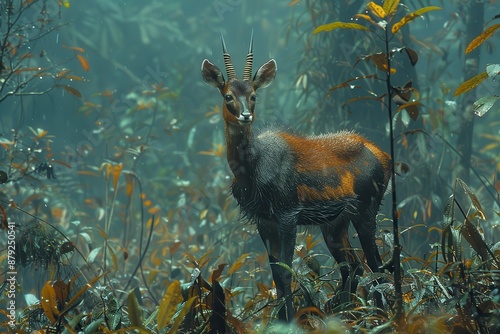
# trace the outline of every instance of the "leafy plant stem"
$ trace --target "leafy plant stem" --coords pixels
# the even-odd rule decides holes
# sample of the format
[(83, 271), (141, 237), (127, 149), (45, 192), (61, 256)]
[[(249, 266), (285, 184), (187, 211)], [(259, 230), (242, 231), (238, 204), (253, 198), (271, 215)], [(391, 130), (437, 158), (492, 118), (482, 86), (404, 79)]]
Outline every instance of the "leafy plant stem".
[[(154, 225), (155, 216), (153, 215), (151, 219), (151, 225), (150, 230), (146, 244), (143, 250), (144, 226), (145, 228), (144, 217), (144, 206), (142, 200), (140, 203), (141, 227), (139, 242), (139, 246), (140, 258), (138, 263), (131, 275), (124, 289), (126, 291), (133, 279), (138, 270), (140, 269), (142, 279), (146, 288), (149, 292), (151, 297), (157, 306), (159, 304), (151, 291), (146, 279), (144, 273), (142, 269), (142, 263), (144, 259), (150, 244), (153, 235)], [(142, 186), (141, 182), (134, 173), (130, 173), (136, 180), (141, 194), (143, 193)]]
[(394, 144), (393, 121), (392, 103), (391, 102), (392, 95), (391, 72), (391, 62), (389, 46), (389, 36), (388, 29), (385, 29), (385, 49), (387, 60), (386, 82), (388, 103), (387, 106), (389, 121), (390, 145), (391, 165), (390, 163), (391, 173), (392, 214), (393, 226), (394, 249), (393, 252), (394, 279), (395, 295), (395, 318), (397, 323), (401, 328), (404, 324), (404, 312), (402, 296), (400, 259), (401, 247), (399, 240), (399, 228), (398, 219), (395, 174), (395, 153)]

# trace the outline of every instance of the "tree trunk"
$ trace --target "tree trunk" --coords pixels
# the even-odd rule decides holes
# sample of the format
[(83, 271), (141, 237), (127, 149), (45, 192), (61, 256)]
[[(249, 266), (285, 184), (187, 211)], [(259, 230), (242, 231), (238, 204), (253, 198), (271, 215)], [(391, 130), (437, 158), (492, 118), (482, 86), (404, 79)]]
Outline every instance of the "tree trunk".
[[(459, 166), (460, 166), (457, 176), (467, 183), (469, 182), (469, 170), (471, 165), (472, 147), (474, 121), (473, 104), (477, 99), (475, 89), (465, 93), (460, 109), (458, 109), (462, 112), (459, 129), (457, 144), (457, 148), (462, 156)], [(469, 0), (465, 24), (466, 28), (466, 46), (482, 32), (484, 24), (484, 3), (471, 0)], [(464, 56), (464, 81), (468, 80), (479, 73), (480, 57), (480, 47)]]

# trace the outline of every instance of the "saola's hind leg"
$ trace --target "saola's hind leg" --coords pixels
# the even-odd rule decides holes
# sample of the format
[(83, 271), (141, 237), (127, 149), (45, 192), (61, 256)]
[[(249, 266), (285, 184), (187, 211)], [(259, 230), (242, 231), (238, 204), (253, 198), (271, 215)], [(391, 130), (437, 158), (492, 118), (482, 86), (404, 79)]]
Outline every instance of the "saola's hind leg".
[(362, 275), (363, 271), (361, 265), (360, 265), (349, 241), (348, 233), (349, 225), (349, 219), (343, 216), (339, 216), (333, 223), (321, 225), (321, 230), (325, 241), (329, 250), (339, 265), (342, 279), (342, 288), (341, 301), (342, 303), (350, 301), (350, 294), (355, 294), (357, 287), (357, 276)]
[[(365, 210), (361, 211), (359, 214), (352, 218), (352, 222), (358, 234), (364, 254), (366, 261), (372, 272), (380, 272), (383, 264), (376, 243), (376, 231), (377, 227), (376, 222), (376, 218), (377, 210), (380, 204), (380, 200), (372, 199), (373, 202), (371, 206), (367, 206)], [(374, 295), (376, 304), (379, 308), (383, 308), (382, 297), (380, 293), (376, 292)], [(373, 283), (377, 285), (377, 282)]]

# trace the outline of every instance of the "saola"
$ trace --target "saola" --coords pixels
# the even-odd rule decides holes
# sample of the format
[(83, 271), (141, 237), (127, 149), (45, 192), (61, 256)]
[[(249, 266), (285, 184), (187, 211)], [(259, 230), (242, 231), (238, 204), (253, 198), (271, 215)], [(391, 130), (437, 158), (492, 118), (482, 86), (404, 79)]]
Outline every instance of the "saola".
[(255, 136), (251, 128), (255, 117), (256, 91), (270, 85), (276, 75), (277, 65), (273, 58), (260, 67), (252, 78), (252, 42), (247, 56), (242, 80), (237, 78), (223, 39), (221, 36), (227, 81), (220, 69), (208, 60), (204, 60), (201, 67), (203, 79), (210, 85), (217, 88), (223, 97), (222, 115), (224, 120), (228, 162), (233, 174), (232, 192), (240, 206), (242, 213), (257, 224), (258, 231), (267, 249), (278, 298), (285, 298), (285, 307), (280, 310), (278, 318), (288, 321), (293, 319), (294, 312), (291, 285), (292, 275), (283, 263), (291, 268), (298, 225), (319, 225), (326, 243), (332, 255), (339, 264), (348, 264), (341, 267), (342, 289), (355, 293), (357, 285), (356, 279), (346, 288), (350, 272), (355, 276), (362, 274), (362, 268), (352, 250), (348, 236), (349, 223), (352, 222), (358, 234), (368, 265), (374, 273), (378, 271), (382, 264), (375, 240), (376, 228), (376, 215), (390, 177), (390, 156), (370, 141), (357, 134), (345, 131), (317, 136), (300, 136), (277, 130), (269, 130)]

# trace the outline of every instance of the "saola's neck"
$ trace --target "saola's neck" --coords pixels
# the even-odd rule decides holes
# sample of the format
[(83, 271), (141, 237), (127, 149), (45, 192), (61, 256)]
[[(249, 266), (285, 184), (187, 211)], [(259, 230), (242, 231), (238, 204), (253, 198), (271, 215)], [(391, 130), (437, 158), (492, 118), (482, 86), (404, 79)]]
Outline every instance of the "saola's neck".
[(226, 144), (227, 150), (227, 159), (234, 176), (237, 178), (251, 173), (252, 169), (251, 165), (255, 158), (255, 149), (253, 145), (253, 135), (251, 126), (245, 126), (243, 127), (226, 124), (225, 127)]

